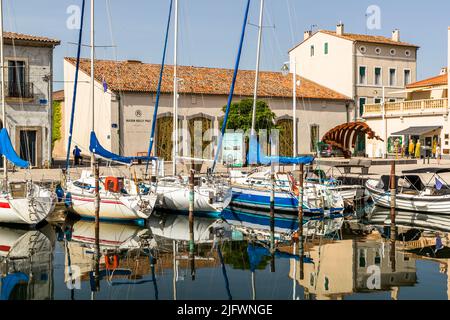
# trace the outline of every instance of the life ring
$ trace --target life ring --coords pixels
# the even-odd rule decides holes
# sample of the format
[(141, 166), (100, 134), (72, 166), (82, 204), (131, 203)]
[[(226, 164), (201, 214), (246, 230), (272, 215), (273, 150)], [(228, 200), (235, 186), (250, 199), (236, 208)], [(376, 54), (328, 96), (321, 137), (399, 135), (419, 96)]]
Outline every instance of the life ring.
[(111, 269), (117, 269), (119, 265), (119, 260), (117, 255), (107, 255), (106, 254), (105, 259), (106, 268), (110, 270)]

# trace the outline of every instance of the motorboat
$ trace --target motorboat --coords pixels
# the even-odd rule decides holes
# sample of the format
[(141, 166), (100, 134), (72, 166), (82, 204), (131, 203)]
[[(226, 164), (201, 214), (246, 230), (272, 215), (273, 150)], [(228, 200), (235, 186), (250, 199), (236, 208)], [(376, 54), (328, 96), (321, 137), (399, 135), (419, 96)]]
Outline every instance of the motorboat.
[[(395, 176), (396, 183), (395, 208), (399, 210), (433, 213), (438, 213), (448, 215), (450, 214), (450, 187), (442, 177), (443, 174), (450, 173), (450, 169), (438, 168), (422, 168), (415, 170), (409, 170), (403, 171), (401, 176)], [(376, 205), (389, 208), (391, 206), (390, 179), (390, 175), (383, 175), (379, 180), (371, 179), (367, 181), (365, 185), (368, 192)], [(432, 177), (425, 184), (419, 175), (427, 175)]]

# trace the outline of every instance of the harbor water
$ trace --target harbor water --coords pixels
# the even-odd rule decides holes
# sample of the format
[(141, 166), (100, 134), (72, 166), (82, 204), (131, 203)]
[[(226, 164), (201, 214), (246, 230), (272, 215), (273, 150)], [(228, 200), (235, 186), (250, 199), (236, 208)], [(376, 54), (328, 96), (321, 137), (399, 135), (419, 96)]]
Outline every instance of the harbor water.
[(389, 238), (389, 212), (377, 209), (362, 217), (354, 214), (346, 218), (341, 228), (322, 236), (311, 234), (306, 239), (303, 257), (299, 257), (298, 244), (291, 236), (283, 237), (281, 233), (275, 233), (275, 252), (270, 251), (270, 234), (267, 227), (238, 221), (226, 221), (222, 219), (194, 218), (194, 247), (189, 247), (189, 220), (187, 216), (155, 212), (145, 225), (101, 222), (99, 239), (100, 258), (95, 260), (95, 222), (71, 217), (54, 221), (36, 230), (21, 229), (10, 226), (0, 226), (1, 300), (217, 300), (270, 300), (399, 299), (450, 299), (450, 251), (447, 247), (448, 238), (446, 224), (450, 219), (445, 217), (430, 217), (409, 213), (397, 215), (398, 233), (394, 244)]

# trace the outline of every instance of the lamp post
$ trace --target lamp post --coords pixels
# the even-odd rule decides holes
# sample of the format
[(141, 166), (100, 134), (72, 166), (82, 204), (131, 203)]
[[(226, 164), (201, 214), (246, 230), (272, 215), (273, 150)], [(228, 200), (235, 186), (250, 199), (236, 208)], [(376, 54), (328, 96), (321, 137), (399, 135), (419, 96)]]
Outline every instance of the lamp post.
[[(293, 117), (293, 157), (297, 156), (297, 118), (296, 114), (297, 104), (297, 86), (301, 85), (299, 80), (297, 83), (296, 65), (296, 61), (295, 56), (292, 61), (292, 63), (290, 62), (285, 62), (282, 67), (281, 71), (284, 76), (288, 76), (289, 74), (290, 69), (292, 70), (293, 80), (293, 103), (292, 107)], [(296, 167), (295, 163), (293, 167), (296, 171)]]

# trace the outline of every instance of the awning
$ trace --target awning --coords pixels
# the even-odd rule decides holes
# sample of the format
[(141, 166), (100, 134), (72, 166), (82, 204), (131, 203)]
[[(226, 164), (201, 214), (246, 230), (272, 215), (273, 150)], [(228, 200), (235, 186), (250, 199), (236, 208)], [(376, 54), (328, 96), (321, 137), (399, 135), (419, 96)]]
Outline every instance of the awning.
[(414, 127), (410, 127), (404, 130), (396, 132), (391, 134), (393, 136), (407, 136), (412, 135), (419, 136), (436, 130), (444, 128), (441, 126), (416, 126)]

